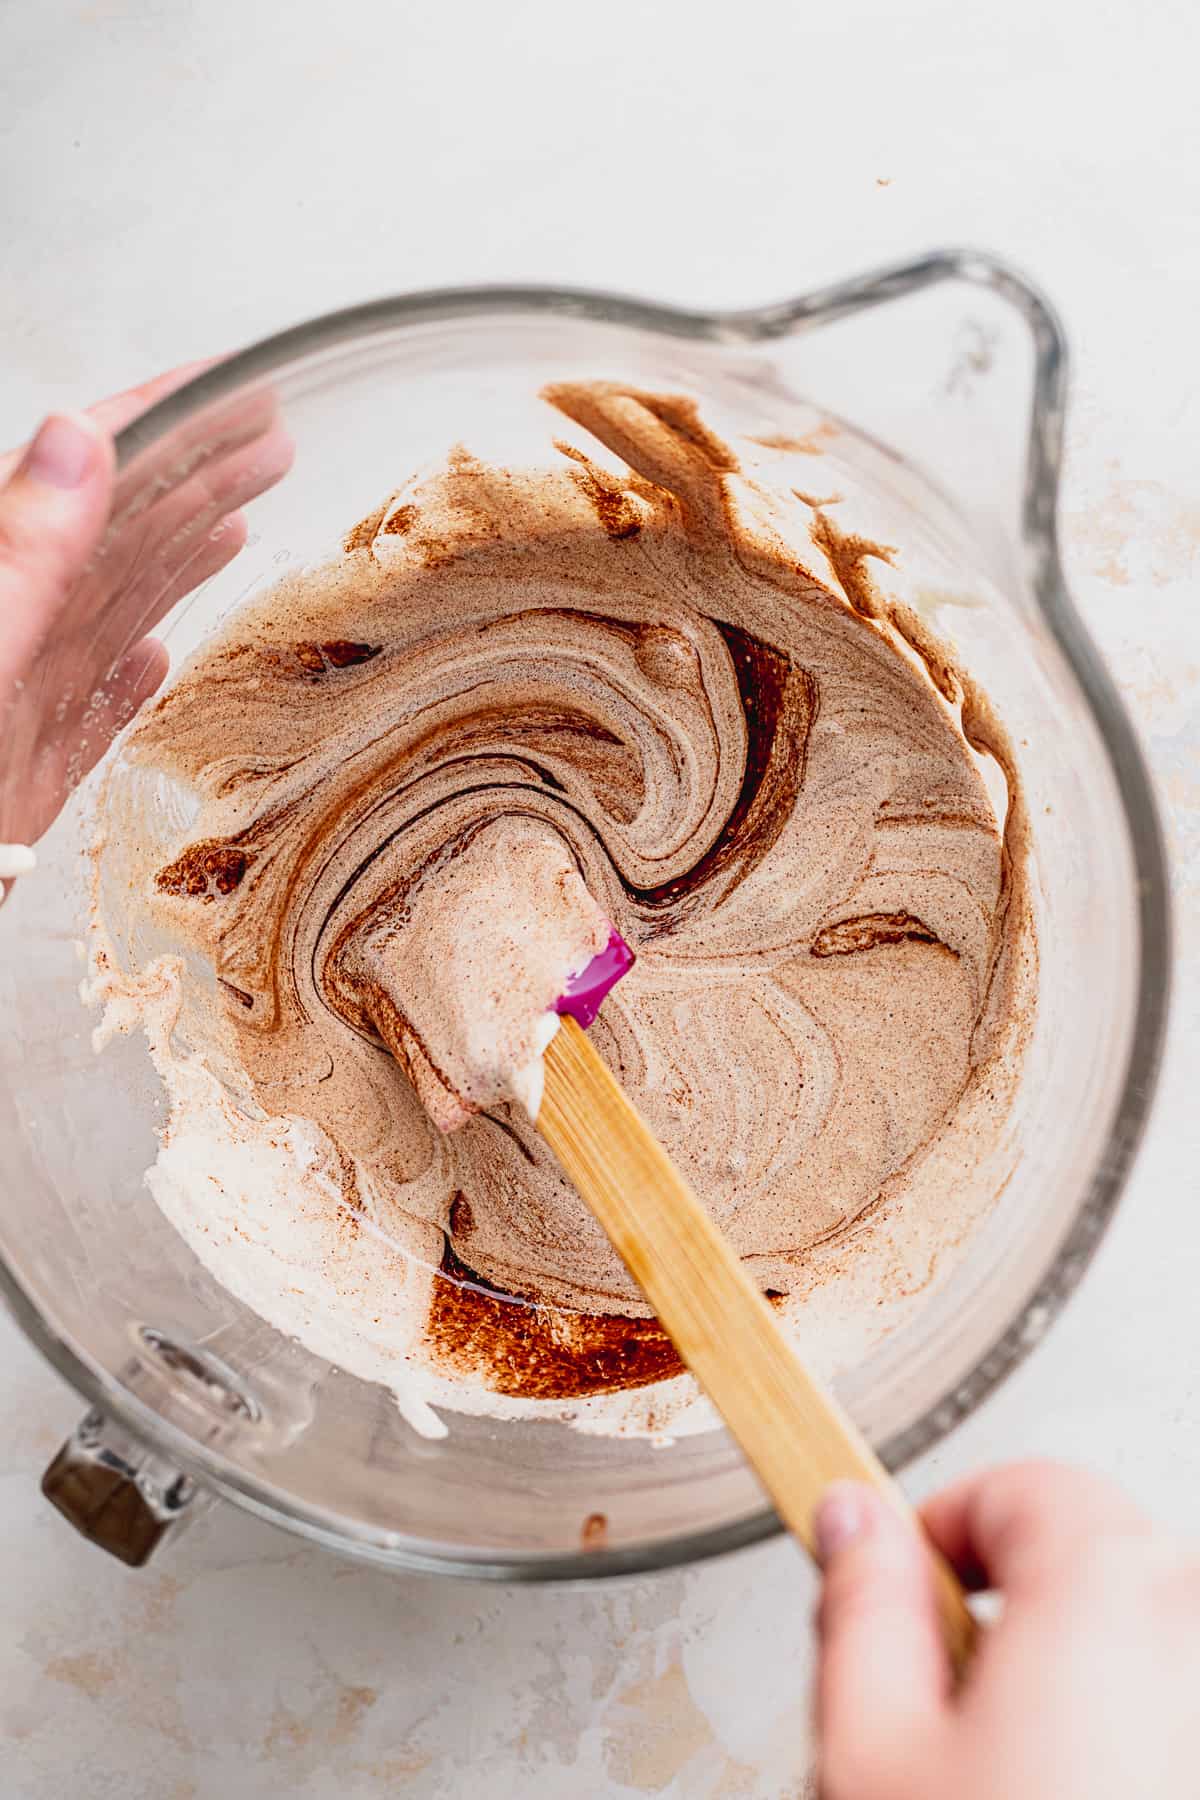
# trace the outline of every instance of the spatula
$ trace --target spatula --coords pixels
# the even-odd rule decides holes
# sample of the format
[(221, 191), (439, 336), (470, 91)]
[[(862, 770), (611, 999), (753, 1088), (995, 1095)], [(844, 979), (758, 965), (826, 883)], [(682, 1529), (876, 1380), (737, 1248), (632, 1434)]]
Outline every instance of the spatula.
[[(535, 1124), (637, 1282), (683, 1360), (720, 1413), (788, 1528), (815, 1557), (814, 1514), (829, 1484), (843, 1478), (870, 1484), (918, 1531), (919, 1523), (901, 1490), (835, 1400), (807, 1373), (773, 1312), (687, 1182), (682, 1178), (585, 1034), (605, 995), (633, 964), (633, 953), (614, 930), (607, 947), (570, 984), (555, 1009), (564, 1016), (544, 1055), (544, 1091)], [(930, 1544), (930, 1565), (947, 1648), (955, 1673), (962, 1674), (974, 1646), (976, 1627), (956, 1575)]]

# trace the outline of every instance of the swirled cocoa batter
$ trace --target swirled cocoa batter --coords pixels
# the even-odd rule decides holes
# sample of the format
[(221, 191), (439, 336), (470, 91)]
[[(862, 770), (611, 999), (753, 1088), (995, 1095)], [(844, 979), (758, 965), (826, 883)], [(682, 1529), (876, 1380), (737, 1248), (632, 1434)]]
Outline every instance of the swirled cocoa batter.
[[(396, 1356), (507, 1396), (564, 1399), (657, 1381), (678, 1367), (625, 1271), (520, 1110), (487, 1084), (499, 1037), (468, 1043), (484, 928), (480, 893), (554, 944), (589, 952), (591, 919), (611, 919), (639, 957), (594, 1026), (595, 1041), (764, 1287), (782, 1300), (802, 1290), (814, 1248), (841, 1240), (902, 1186), (988, 1085), (1014, 1013), (1014, 972), (1029, 947), (1021, 797), (1003, 735), (978, 692), (918, 619), (875, 586), (892, 554), (754, 471), (754, 446), (720, 442), (687, 399), (587, 383), (547, 391), (565, 439), (548, 467), (490, 468), (463, 451), (350, 530), (341, 555), (242, 608), (132, 733), (108, 805), (136, 812), (138, 783), (165, 777), (197, 802), (166, 855), (158, 842), (135, 855), (143, 940), (185, 946), (169, 1028), (219, 1083), (220, 1130), (304, 1130), (305, 1238), (277, 1234), (275, 1263), (245, 1251), (244, 1297), (274, 1318), (268, 1287), (302, 1274), (379, 1347), (392, 1330)], [(388, 946), (423, 894), (439, 954), (425, 960), (454, 995), (464, 1055), (451, 1069), (421, 1027), (446, 996), (398, 988)], [(990, 766), (1006, 796), (998, 821), (982, 767)]]

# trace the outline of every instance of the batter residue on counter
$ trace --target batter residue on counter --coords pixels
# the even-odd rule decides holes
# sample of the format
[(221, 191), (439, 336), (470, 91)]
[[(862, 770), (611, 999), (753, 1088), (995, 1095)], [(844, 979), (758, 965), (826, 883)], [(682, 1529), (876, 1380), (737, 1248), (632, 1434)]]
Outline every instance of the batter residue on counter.
[[(546, 390), (561, 437), (540, 469), (490, 468), (459, 449), (440, 473), (398, 493), (348, 533), (339, 555), (242, 606), (134, 727), (108, 780), (97, 847), (96, 995), (109, 1001), (106, 1030), (144, 1024), (172, 1109), (150, 1182), (161, 1205), (219, 1280), (266, 1318), (341, 1366), (391, 1385), (414, 1423), (437, 1429), (430, 1405), (569, 1418), (593, 1430), (671, 1431), (698, 1417), (692, 1387), (626, 1273), (520, 1109), (445, 1077), (435, 1097), (452, 1136), (430, 1122), (430, 1072), (388, 1053), (364, 996), (364, 922), (442, 881), (436, 916), (449, 961), (480, 929), (446, 872), (472, 858), (507, 909), (584, 892), (639, 956), (592, 1028), (596, 1043), (786, 1319), (798, 1318), (831, 1283), (858, 1305), (852, 1266), (881, 1229), (894, 1240), (879, 1268), (929, 1269), (969, 1226), (939, 1168), (963, 1167), (1002, 1130), (1028, 1021), (1035, 967), (1021, 793), (1003, 731), (982, 696), (916, 615), (881, 590), (896, 552), (852, 534), (786, 484), (787, 455), (717, 439), (688, 399), (583, 383)], [(586, 904), (575, 936), (589, 948)]]

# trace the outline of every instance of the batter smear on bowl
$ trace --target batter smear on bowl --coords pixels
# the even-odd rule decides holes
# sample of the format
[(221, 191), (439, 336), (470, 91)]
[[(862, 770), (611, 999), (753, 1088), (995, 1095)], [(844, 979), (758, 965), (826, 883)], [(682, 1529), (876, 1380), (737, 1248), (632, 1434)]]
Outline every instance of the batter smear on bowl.
[(144, 1024), (171, 1106), (151, 1184), (160, 1203), (218, 1279), (272, 1322), (344, 1368), (391, 1385), (414, 1424), (439, 1429), (430, 1405), (567, 1419), (592, 1430), (665, 1432), (699, 1427), (708, 1414), (616, 1256), (530, 1125), (516, 1069), (536, 1079), (539, 1048), (528, 1030), (561, 973), (602, 949), (610, 919), (638, 956), (592, 1028), (597, 1046), (818, 1365), (858, 1351), (893, 1299), (932, 1280), (982, 1213), (964, 1173), (1002, 1144), (1037, 979), (1021, 791), (1005, 734), (979, 691), (903, 598), (903, 555), (851, 532), (790, 484), (787, 445), (717, 438), (688, 398), (587, 382), (545, 390), (558, 421), (553, 460), (535, 470), (488, 467), (463, 450), (349, 530), (339, 555), (242, 606), (133, 729), (107, 782), (96, 849), (95, 995), (109, 1002), (104, 1032)]

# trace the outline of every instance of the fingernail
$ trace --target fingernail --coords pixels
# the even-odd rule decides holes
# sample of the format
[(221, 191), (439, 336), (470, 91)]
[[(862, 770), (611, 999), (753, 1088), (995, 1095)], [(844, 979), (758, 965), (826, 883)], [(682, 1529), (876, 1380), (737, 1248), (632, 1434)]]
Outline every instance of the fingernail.
[(870, 1530), (875, 1514), (872, 1496), (867, 1489), (854, 1482), (838, 1482), (831, 1485), (819, 1504), (814, 1521), (814, 1530), (818, 1554), (823, 1565)]
[(24, 464), (24, 473), (34, 479), (62, 489), (72, 489), (81, 485), (93, 463), (96, 451), (96, 437), (87, 427), (69, 415), (52, 415), (41, 426), (29, 447)]

